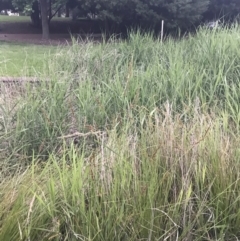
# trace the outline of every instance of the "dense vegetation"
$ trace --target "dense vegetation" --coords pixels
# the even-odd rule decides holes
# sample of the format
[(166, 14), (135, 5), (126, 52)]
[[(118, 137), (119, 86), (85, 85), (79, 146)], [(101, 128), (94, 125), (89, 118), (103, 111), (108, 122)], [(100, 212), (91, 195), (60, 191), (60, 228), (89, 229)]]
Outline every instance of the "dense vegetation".
[(126, 41), (111, 40), (97, 45), (91, 42), (82, 43), (60, 49), (56, 54), (49, 56), (48, 61), (36, 75), (41, 82), (33, 84), (15, 84), (9, 88), (5, 85), (1, 85), (0, 122), (1, 177), (0, 186), (0, 240), (98, 240), (235, 240), (240, 238), (239, 228), (240, 224), (240, 171), (239, 154), (240, 128), (239, 94), (240, 52), (238, 41), (239, 27), (212, 32), (201, 28), (196, 34), (177, 41), (169, 38), (162, 42), (154, 38), (149, 34), (131, 33)]
[(0, 0), (0, 11), (9, 4), (14, 6), (14, 9), (21, 12), (30, 14), (34, 24), (39, 27), (41, 24), (40, 15), (42, 20), (43, 37), (48, 39), (49, 33), (48, 25), (53, 16), (58, 13), (59, 17), (64, 11), (68, 17), (70, 9), (74, 13), (75, 17), (97, 16), (97, 18), (105, 23), (105, 30), (109, 32), (118, 30), (122, 31), (134, 27), (140, 27), (146, 30), (153, 29), (157, 31), (161, 30), (161, 21), (165, 20), (165, 27), (167, 30), (180, 29), (185, 30), (194, 28), (202, 22), (209, 20), (220, 19), (225, 22), (234, 20), (238, 15), (240, 11), (240, 4), (238, 0), (179, 0), (175, 1), (163, 0), (89, 0), (39, 0), (40, 6), (36, 0)]

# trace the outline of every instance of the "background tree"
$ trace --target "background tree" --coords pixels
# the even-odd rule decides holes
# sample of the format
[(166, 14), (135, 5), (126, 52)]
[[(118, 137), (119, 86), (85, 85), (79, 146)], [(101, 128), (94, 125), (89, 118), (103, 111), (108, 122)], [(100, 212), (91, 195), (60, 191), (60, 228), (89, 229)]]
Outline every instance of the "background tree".
[(186, 28), (192, 25), (197, 23), (201, 19), (203, 15), (207, 10), (209, 6), (209, 0), (87, 0), (79, 0), (78, 3), (79, 7), (87, 12), (97, 15), (99, 19), (105, 21), (107, 27), (111, 23), (119, 24), (119, 25), (127, 27), (137, 26), (146, 27), (146, 28), (160, 26), (161, 20), (165, 20), (165, 26), (170, 29), (177, 28)]
[(0, 12), (3, 10), (7, 10), (7, 9), (15, 11), (15, 9), (12, 3), (12, 1), (8, 0), (0, 0)]
[(22, 12), (26, 10), (27, 9), (32, 9), (30, 16), (31, 16), (32, 21), (35, 26), (41, 26), (42, 28), (42, 38), (44, 39), (48, 39), (49, 37), (49, 24), (51, 20), (57, 13), (66, 3), (67, 0), (12, 0), (12, 3), (15, 8), (20, 12)]
[[(186, 29), (192, 26), (196, 26), (202, 19), (210, 20), (224, 16), (229, 19), (234, 19), (240, 11), (240, 0), (38, 0), (40, 4), (41, 18), (41, 22), (43, 34), (43, 38), (47, 39), (49, 36), (49, 24), (54, 15), (62, 9), (66, 7), (66, 10), (73, 9), (78, 9), (79, 14), (86, 17), (88, 15), (95, 16), (103, 22), (106, 31), (110, 31), (112, 26), (117, 27), (122, 31), (132, 27), (140, 27), (144, 29), (159, 29), (161, 24), (161, 20), (164, 20), (166, 28), (170, 30), (179, 28)], [(32, 6), (34, 0), (11, 0), (15, 8), (22, 9), (27, 6)], [(38, 21), (37, 16), (36, 12), (36, 22)], [(6, 0), (0, 0), (0, 1), (8, 1)]]
[(240, 13), (240, 0), (210, 0), (210, 4), (208, 9), (204, 15), (204, 19), (208, 20), (219, 19), (223, 19), (226, 21), (231, 21), (235, 19)]
[(39, 27), (41, 25), (40, 22), (40, 9), (39, 2), (36, 0), (32, 3), (32, 7), (31, 16), (30, 14), (32, 22), (35, 25), (33, 26)]

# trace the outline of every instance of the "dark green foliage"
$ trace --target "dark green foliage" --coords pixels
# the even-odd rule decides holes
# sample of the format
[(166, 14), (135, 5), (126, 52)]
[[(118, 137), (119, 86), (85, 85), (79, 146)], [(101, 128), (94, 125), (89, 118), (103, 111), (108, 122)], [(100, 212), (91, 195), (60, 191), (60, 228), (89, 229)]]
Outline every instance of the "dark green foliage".
[(14, 10), (14, 7), (11, 1), (9, 0), (0, 0), (0, 12), (3, 10), (9, 9)]
[(210, 20), (219, 18), (223, 18), (225, 20), (233, 20), (240, 12), (240, 1), (238, 0), (210, 0), (210, 3), (208, 11), (204, 14), (204, 18)]
[(199, 21), (202, 17), (202, 14), (206, 11), (208, 7), (209, 1), (189, 0), (179, 0), (175, 1), (165, 1), (166, 3), (166, 8), (168, 12), (169, 16), (164, 17), (168, 23), (170, 17), (171, 23), (173, 27), (188, 27), (194, 24)]
[(165, 20), (165, 25), (169, 28), (188, 27), (196, 23), (201, 19), (202, 15), (208, 8), (209, 4), (209, 0), (164, 0), (95, 0), (86, 1), (80, 0), (79, 5), (88, 12), (92, 13), (97, 14), (100, 19), (111, 22), (114, 22), (128, 27), (133, 26), (153, 27), (160, 26), (161, 20)]
[[(218, 18), (223, 18), (227, 20), (231, 20), (235, 18), (240, 11), (240, 0), (86, 0), (54, 0), (52, 3), (52, 10), (56, 10), (60, 7), (65, 5), (71, 9), (77, 7), (82, 16), (87, 16), (88, 13), (95, 15), (101, 20), (105, 22), (105, 30), (110, 31), (112, 25), (120, 27), (120, 30), (133, 27), (141, 27), (145, 29), (160, 29), (161, 21), (164, 20), (165, 28), (170, 29), (175, 29), (179, 28), (186, 29), (197, 24), (203, 20), (210, 20)], [(33, 1), (34, 0), (0, 0), (0, 8), (3, 3), (13, 4), (13, 6), (21, 11), (27, 6), (31, 6)], [(52, 16), (50, 12), (48, 16)]]
[[(128, 28), (132, 27), (159, 28), (163, 19), (165, 22), (165, 27), (172, 29), (173, 28), (187, 28), (197, 23), (202, 19), (202, 15), (208, 10), (209, 4), (209, 0), (87, 0), (56, 0), (52, 2), (52, 8), (57, 9), (61, 6), (67, 5), (70, 9), (74, 9), (77, 5), (81, 13), (85, 16), (89, 13), (97, 15), (99, 19), (105, 21), (107, 30), (110, 24), (114, 24), (119, 26)], [(32, 4), (33, 0), (12, 0), (14, 6), (21, 10), (26, 6)]]
[[(101, 20), (105, 22), (105, 30), (112, 31), (111, 26), (116, 26), (121, 30), (133, 27), (141, 27), (145, 29), (155, 29), (159, 30), (161, 26), (161, 21), (164, 20), (165, 29), (186, 29), (192, 26), (195, 26), (203, 20), (210, 20), (223, 17), (227, 20), (231, 20), (235, 18), (240, 11), (240, 4), (239, 0), (86, 0), (54, 0), (52, 3), (52, 10), (56, 10), (62, 6), (66, 6), (71, 9), (78, 7), (81, 16), (86, 16), (90, 13), (96, 16)], [(33, 0), (9, 0), (17, 9), (22, 10), (23, 8), (32, 4)], [(0, 0), (0, 7), (3, 0)], [(52, 16), (51, 12), (48, 16)]]

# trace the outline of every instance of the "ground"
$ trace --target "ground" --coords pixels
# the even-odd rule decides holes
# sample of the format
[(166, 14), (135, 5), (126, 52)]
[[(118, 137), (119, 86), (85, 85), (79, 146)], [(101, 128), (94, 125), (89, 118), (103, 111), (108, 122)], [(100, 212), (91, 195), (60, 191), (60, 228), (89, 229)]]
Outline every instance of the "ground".
[[(56, 45), (71, 44), (71, 37), (74, 36), (83, 38), (89, 33), (94, 30), (97, 34), (97, 29), (95, 24), (88, 20), (84, 20), (76, 22), (72, 22), (71, 19), (61, 18), (56, 18), (51, 21), (50, 30), (50, 41), (42, 40), (41, 29), (33, 27), (31, 23), (30, 17), (6, 16), (0, 16), (0, 77), (3, 78), (8, 77), (35, 76), (46, 64), (46, 60), (49, 55), (57, 51), (59, 47), (55, 47)], [(100, 34), (94, 36), (100, 38)], [(0, 82), (2, 82), (1, 78)]]
[(0, 41), (13, 42), (35, 44), (48, 44), (52, 45), (65, 44), (71, 42), (71, 36), (79, 37), (84, 38), (88, 35), (94, 33), (94, 37), (99, 39), (100, 33), (101, 28), (99, 22), (95, 22), (90, 20), (81, 20), (74, 22), (67, 18), (55, 18), (51, 21), (50, 28), (50, 41), (42, 40), (41, 32), (41, 28), (35, 28), (31, 23), (30, 17), (6, 16), (0, 16)]

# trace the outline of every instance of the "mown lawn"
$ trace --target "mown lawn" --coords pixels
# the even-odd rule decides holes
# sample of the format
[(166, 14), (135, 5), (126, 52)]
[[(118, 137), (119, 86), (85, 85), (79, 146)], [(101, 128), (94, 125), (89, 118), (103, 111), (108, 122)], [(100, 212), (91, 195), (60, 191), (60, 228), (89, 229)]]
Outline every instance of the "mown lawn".
[(0, 15), (0, 23), (3, 22), (30, 22), (30, 17), (28, 16), (14, 16)]
[(1, 42), (0, 45), (0, 76), (32, 76), (37, 74), (43, 70), (43, 68), (47, 68), (46, 61), (50, 55), (56, 52), (57, 48), (56, 46), (28, 45), (30, 44), (17, 44)]
[[(31, 20), (30, 16), (12, 16), (0, 15), (0, 23), (3, 22), (31, 22)], [(61, 18), (55, 17), (51, 20), (54, 21), (68, 21), (72, 19), (70, 18)]]

